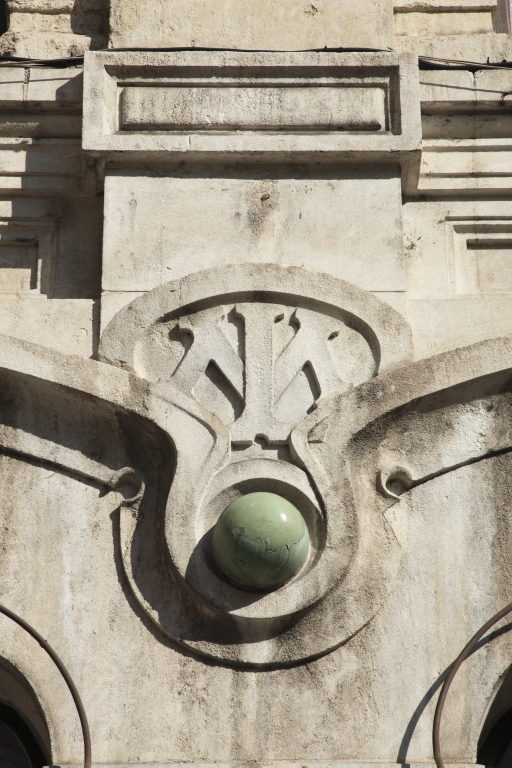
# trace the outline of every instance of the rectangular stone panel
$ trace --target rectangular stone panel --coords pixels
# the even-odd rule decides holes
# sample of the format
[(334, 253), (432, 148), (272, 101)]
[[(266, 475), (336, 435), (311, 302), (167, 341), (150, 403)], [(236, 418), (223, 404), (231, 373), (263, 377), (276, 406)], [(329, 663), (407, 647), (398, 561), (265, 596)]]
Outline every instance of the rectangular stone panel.
[[(512, 293), (512, 283), (509, 263), (512, 268), (512, 219), (509, 199), (452, 199), (448, 200), (408, 201), (403, 207), (404, 244), (407, 256), (407, 296), (409, 300), (456, 301), (465, 298), (472, 298), (481, 302), (486, 296), (493, 297)], [(496, 316), (489, 315), (489, 337), (499, 335), (492, 330), (497, 320)]]
[(503, 242), (492, 240), (473, 240), (466, 243), (468, 259), (474, 272), (476, 285), (478, 292), (486, 294), (512, 294), (512, 239)]
[(495, 4), (489, 6), (480, 7), (474, 10), (461, 7), (458, 13), (454, 8), (435, 7), (413, 10), (408, 7), (395, 9), (394, 23), (395, 35), (417, 38), (429, 38), (442, 35), (467, 35), (489, 33), (494, 32), (494, 22)]
[(452, 246), (449, 251), (449, 260), (452, 276), (453, 294), (478, 295), (489, 295), (512, 294), (512, 219), (508, 217), (503, 219), (484, 219), (469, 221), (447, 220), (448, 243)]
[(289, 129), (376, 131), (386, 130), (386, 90), (382, 87), (354, 87), (330, 86), (290, 87), (270, 85), (247, 87), (212, 87), (208, 86), (190, 87), (128, 87), (123, 90), (120, 128), (126, 130), (198, 130), (205, 129), (228, 130), (272, 130)]
[(11, 294), (28, 296), (35, 298), (52, 293), (53, 276), (56, 265), (56, 221), (49, 217), (35, 218), (8, 218), (0, 217), (0, 294)]
[(83, 150), (116, 162), (127, 160), (148, 162), (177, 161), (236, 162), (250, 155), (255, 162), (310, 162), (314, 153), (322, 163), (364, 161), (401, 167), (403, 189), (416, 189), (419, 169), (421, 137), (417, 59), (388, 52), (343, 53), (306, 51), (298, 52), (194, 51), (91, 51), (85, 56), (84, 91)]

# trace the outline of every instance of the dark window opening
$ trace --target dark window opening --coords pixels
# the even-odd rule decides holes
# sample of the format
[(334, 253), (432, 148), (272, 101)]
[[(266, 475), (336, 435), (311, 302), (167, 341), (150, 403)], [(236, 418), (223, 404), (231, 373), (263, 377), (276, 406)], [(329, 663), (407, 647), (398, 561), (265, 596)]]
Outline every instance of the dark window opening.
[(20, 671), (4, 658), (0, 658), (0, 768), (39, 768), (51, 764), (51, 741), (44, 713), (34, 690)]
[(512, 768), (512, 667), (506, 675), (491, 706), (484, 725), (478, 747), (477, 763), (484, 765), (488, 768)]
[(8, 16), (7, 5), (6, 0), (0, 0), (0, 35), (5, 33), (8, 29)]

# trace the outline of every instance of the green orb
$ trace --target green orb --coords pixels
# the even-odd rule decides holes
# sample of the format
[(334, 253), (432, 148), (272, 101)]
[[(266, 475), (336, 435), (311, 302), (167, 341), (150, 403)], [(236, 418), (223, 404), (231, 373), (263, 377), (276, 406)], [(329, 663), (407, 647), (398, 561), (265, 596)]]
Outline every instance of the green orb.
[(276, 494), (267, 492), (254, 492), (239, 497), (224, 510), (216, 523), (213, 534), (213, 551), (218, 566), (229, 579), (244, 587), (260, 590), (272, 590), (282, 585), (296, 574), (307, 560), (309, 549), (309, 532), (303, 517), (297, 508), (284, 498)]

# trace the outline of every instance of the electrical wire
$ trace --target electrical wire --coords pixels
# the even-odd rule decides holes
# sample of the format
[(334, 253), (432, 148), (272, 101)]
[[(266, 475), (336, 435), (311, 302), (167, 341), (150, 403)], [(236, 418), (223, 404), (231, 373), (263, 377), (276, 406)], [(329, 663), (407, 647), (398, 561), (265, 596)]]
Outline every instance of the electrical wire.
[(9, 609), (0, 604), (0, 613), (9, 618), (27, 632), (30, 636), (36, 640), (41, 647), (50, 657), (56, 666), (64, 680), (69, 690), (74, 702), (81, 725), (84, 745), (84, 768), (91, 768), (91, 740), (88, 722), (81, 698), (70, 674), (56, 652), (42, 636), (30, 625), (23, 619)]
[[(194, 52), (198, 51), (207, 52), (264, 53), (396, 53), (395, 49), (327, 47), (308, 49), (289, 49), (285, 50), (269, 49), (250, 49), (205, 47), (193, 46), (191, 47), (144, 48), (120, 48), (102, 49), (106, 52), (153, 52), (157, 53), (174, 52)], [(49, 59), (38, 59), (0, 55), (0, 67), (20, 67), (24, 68), (39, 67), (68, 67), (84, 65), (84, 55)], [(417, 56), (421, 65), (431, 63), (441, 65), (445, 68), (452, 68), (499, 69), (504, 70), (512, 69), (512, 61), (504, 60), (500, 63), (480, 62), (468, 60), (436, 57), (421, 54)]]

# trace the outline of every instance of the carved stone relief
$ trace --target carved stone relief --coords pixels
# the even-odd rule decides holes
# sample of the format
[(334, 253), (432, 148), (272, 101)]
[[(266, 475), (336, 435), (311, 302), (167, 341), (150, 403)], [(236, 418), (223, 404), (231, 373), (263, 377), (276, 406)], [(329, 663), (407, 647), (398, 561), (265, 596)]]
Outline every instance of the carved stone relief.
[[(402, 317), (369, 294), (330, 277), (272, 265), (238, 265), (191, 276), (182, 282), (159, 287), (122, 310), (107, 327), (100, 346), (103, 360), (132, 368), (137, 376), (161, 390), (165, 386), (177, 387), (206, 409), (216, 427), (216, 454), (208, 455), (208, 466), (190, 475), (192, 452), (198, 469), (199, 442), (177, 445), (177, 467), (167, 504), (164, 526), (165, 544), (157, 541), (153, 530), (162, 522), (148, 514), (138, 520), (128, 513), (122, 516), (120, 532), (125, 571), (133, 591), (145, 610), (166, 633), (178, 637), (176, 604), (162, 599), (178, 574), (198, 598), (210, 605), (209, 621), (203, 621), (201, 636), (192, 638), (182, 629), (181, 640), (204, 653), (236, 663), (281, 665), (326, 651), (363, 625), (379, 607), (397, 562), (385, 520), (362, 525), (349, 494), (344, 493), (328, 506), (313, 470), (290, 449), (290, 436), (297, 425), (323, 401), (372, 379), (380, 371), (410, 358), (410, 334)], [(267, 593), (249, 593), (224, 580), (213, 562), (211, 542), (213, 529), (222, 511), (238, 496), (257, 491), (268, 491), (284, 497), (298, 508), (306, 521), (312, 546), (303, 569), (283, 587)], [(345, 625), (333, 627), (329, 621), (312, 634), (301, 619), (334, 592), (345, 605)], [(147, 563), (168, 558), (167, 575), (160, 569), (158, 589), (147, 581)], [(171, 428), (173, 435), (186, 435), (189, 427), (175, 423)], [(368, 539), (365, 557), (356, 556), (366, 535)], [(370, 592), (371, 599), (361, 600), (362, 592)], [(190, 616), (190, 604), (182, 610)]]
[[(248, 266), (200, 274), (162, 287), (133, 302), (112, 321), (102, 342), (103, 363), (72, 358), (12, 339), (0, 338), (3, 364), (0, 439), (5, 451), (40, 458), (120, 493), (118, 522), (114, 528), (116, 558), (125, 589), (132, 590), (130, 606), (150, 619), (156, 631), (195, 652), (234, 665), (278, 667), (322, 655), (349, 639), (371, 620), (390, 594), (401, 558), (408, 490), (452, 469), (510, 450), (510, 368), (510, 340), (497, 340), (416, 363), (409, 363), (408, 329), (402, 318), (377, 299), (339, 281), (286, 268)], [(299, 509), (307, 525), (311, 548), (303, 568), (289, 581), (275, 591), (251, 592), (234, 586), (219, 573), (211, 556), (211, 532), (222, 511), (237, 497), (256, 491), (276, 492)], [(259, 307), (273, 334), (261, 335), (271, 342), (270, 384), (280, 393), (308, 362), (317, 380), (325, 381), (322, 365), (327, 353), (341, 385), (338, 392), (318, 387), (297, 411), (298, 424), (282, 419), (274, 442), (262, 430), (269, 413), (254, 407), (254, 436), (235, 441), (232, 434), (248, 403), (246, 367), (246, 317), (257, 317)], [(238, 395), (242, 406), (225, 423), (212, 412), (223, 392), (205, 374), (212, 359)], [(191, 393), (178, 388), (179, 373), (201, 332), (210, 335), (210, 356), (197, 350), (180, 374), (193, 384)], [(311, 340), (320, 339), (314, 355), (302, 349), (292, 358), (294, 342), (307, 322)], [(333, 354), (328, 345), (345, 334), (348, 354)], [(288, 348), (291, 362), (283, 379), (276, 378), (279, 361)], [(275, 328), (287, 318), (294, 319), (282, 337)], [(446, 430), (458, 437), (447, 444)], [(275, 404), (274, 394), (262, 402)], [(252, 282), (253, 292), (241, 289)]]

